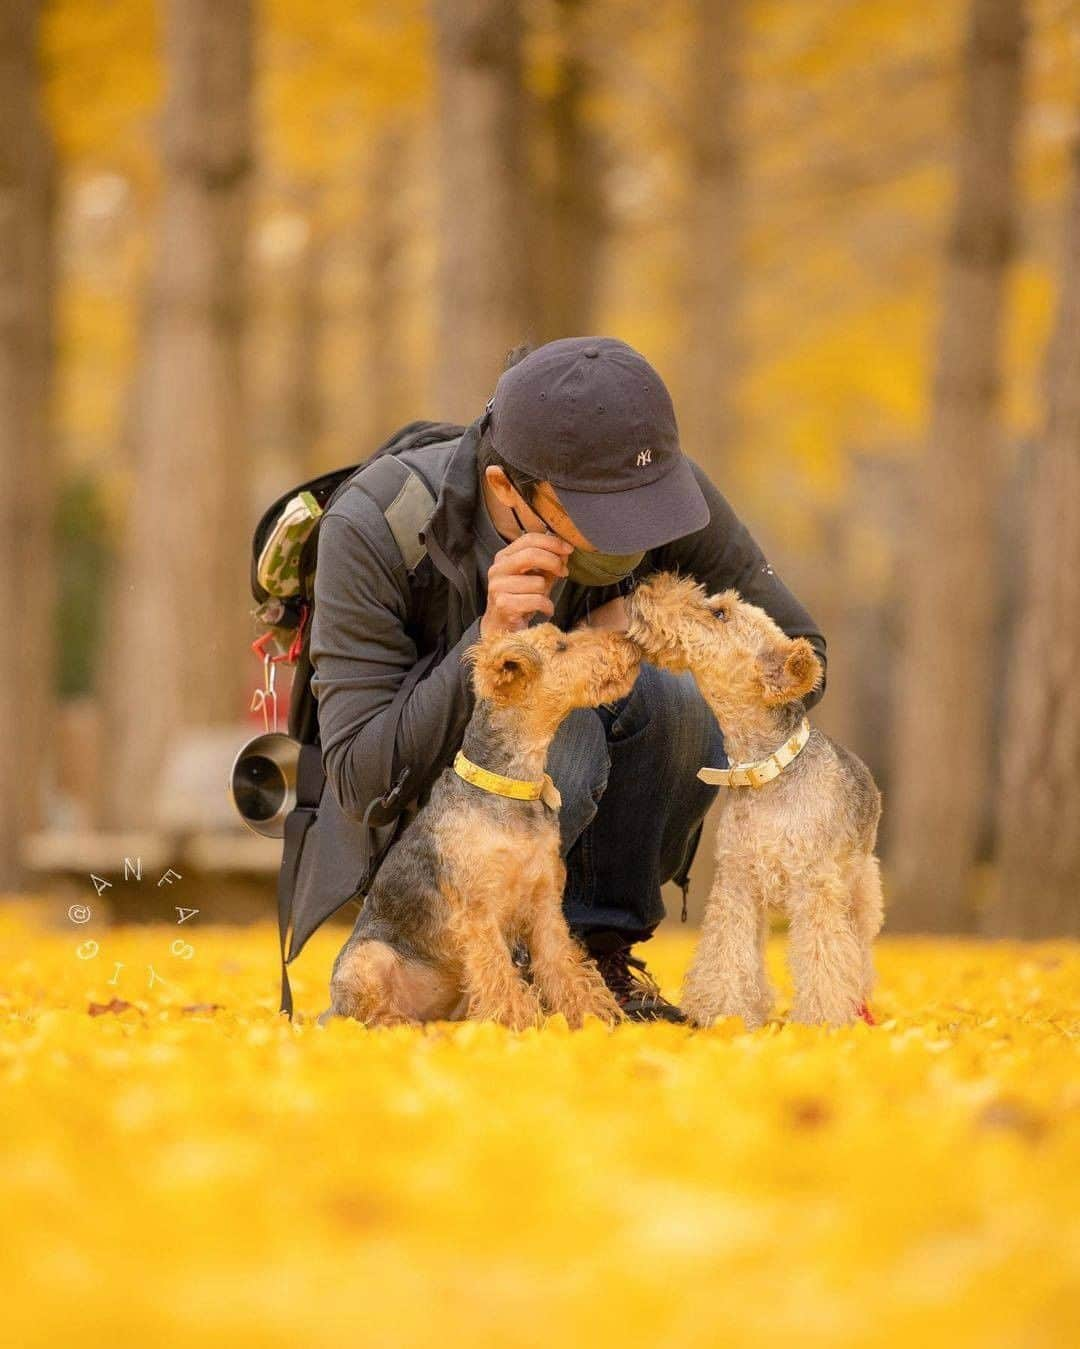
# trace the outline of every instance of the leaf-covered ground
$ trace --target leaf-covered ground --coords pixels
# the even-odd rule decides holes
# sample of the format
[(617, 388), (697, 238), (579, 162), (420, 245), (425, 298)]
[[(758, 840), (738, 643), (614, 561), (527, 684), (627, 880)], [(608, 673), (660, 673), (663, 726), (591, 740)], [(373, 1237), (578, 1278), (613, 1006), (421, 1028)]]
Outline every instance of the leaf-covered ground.
[[(353, 1023), (315, 1024), (339, 931), (316, 936), (293, 981), (303, 1020), (288, 1026), (275, 1015), (274, 930), (199, 926), (114, 929), (35, 922), (24, 907), (0, 906), (0, 1213), (1, 1343), (22, 1346), (219, 1346), (597, 1345), (1054, 1346), (1080, 1342), (1080, 1079), (1077, 1054), (1080, 948), (1064, 943), (1029, 946), (882, 939), (875, 1007), (884, 1024), (827, 1032), (777, 1023), (750, 1035), (736, 1021), (702, 1034), (667, 1025), (573, 1032), (558, 1024), (516, 1035), (478, 1024), (373, 1032)], [(649, 958), (673, 993), (690, 951), (691, 933), (655, 940)], [(188, 959), (170, 949), (180, 933), (194, 948)], [(98, 954), (79, 960), (75, 947), (96, 939)], [(782, 948), (771, 952), (782, 981)]]

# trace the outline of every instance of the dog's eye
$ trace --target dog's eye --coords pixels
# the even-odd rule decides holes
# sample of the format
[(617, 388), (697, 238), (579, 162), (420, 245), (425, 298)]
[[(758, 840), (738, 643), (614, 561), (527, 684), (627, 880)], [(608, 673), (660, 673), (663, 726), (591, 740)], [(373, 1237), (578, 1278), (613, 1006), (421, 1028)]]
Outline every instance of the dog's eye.
[(727, 622), (730, 615), (728, 609), (724, 606), (719, 606), (712, 611), (715, 618), (721, 622)]
[(568, 644), (564, 641), (558, 641), (555, 646), (555, 651), (560, 653), (568, 650)]

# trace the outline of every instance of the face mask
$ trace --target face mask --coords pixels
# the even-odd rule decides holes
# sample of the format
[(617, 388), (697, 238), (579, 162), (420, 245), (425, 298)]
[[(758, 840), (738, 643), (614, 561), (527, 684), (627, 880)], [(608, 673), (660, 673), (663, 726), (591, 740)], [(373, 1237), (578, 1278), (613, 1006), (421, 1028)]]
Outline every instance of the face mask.
[(567, 557), (568, 579), (585, 586), (603, 586), (613, 584), (628, 576), (645, 556), (644, 552), (628, 554), (616, 554), (584, 551), (576, 549)]
[[(616, 554), (596, 552), (587, 552), (576, 548), (567, 556), (568, 579), (580, 585), (600, 587), (617, 583), (631, 573), (645, 556), (644, 552), (629, 554)], [(511, 507), (511, 512), (522, 533), (527, 531), (515, 508)], [(556, 534), (544, 520), (546, 533)]]

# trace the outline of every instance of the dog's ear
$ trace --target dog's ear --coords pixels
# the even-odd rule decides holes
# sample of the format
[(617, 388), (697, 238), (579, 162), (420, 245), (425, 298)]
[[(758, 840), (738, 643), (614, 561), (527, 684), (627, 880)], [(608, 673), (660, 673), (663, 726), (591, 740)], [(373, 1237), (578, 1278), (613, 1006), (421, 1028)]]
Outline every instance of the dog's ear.
[(477, 696), (503, 706), (520, 701), (525, 691), (541, 669), (541, 659), (535, 647), (526, 641), (509, 637), (490, 642), (481, 642), (470, 648), (465, 654), (473, 665), (473, 684)]
[(777, 705), (803, 698), (818, 686), (824, 674), (821, 665), (808, 639), (801, 637), (794, 639), (785, 639), (782, 643), (765, 647), (757, 656), (756, 667), (766, 705)]

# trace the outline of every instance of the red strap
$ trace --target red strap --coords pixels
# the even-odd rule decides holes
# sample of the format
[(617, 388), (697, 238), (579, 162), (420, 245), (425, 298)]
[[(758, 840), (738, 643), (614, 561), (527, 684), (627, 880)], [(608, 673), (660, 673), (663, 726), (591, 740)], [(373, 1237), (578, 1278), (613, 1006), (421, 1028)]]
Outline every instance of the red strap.
[(267, 655), (266, 646), (273, 638), (273, 632), (268, 630), (251, 643), (251, 650), (264, 663), (267, 659), (272, 663), (284, 661), (290, 664), (295, 664), (300, 655), (304, 630), (311, 606), (302, 603), (300, 620), (293, 639), (287, 651), (276, 655)]
[(294, 664), (299, 658), (302, 646), (302, 639), (306, 622), (309, 614), (309, 608), (308, 604), (302, 604), (300, 618), (293, 641), (290, 646), (285, 658), (290, 664)]
[[(266, 645), (272, 638), (273, 635), (269, 630), (251, 643), (251, 649), (261, 660), (265, 660), (267, 656), (265, 649)], [(271, 656), (270, 659), (275, 660), (280, 658)]]

